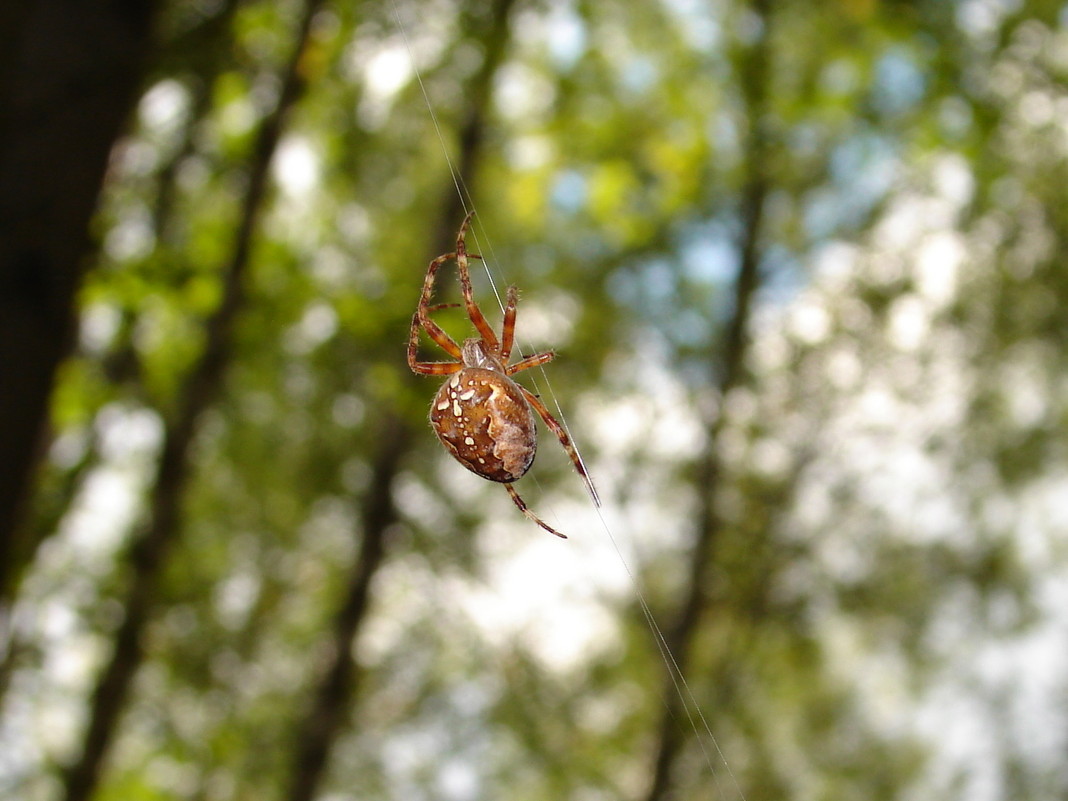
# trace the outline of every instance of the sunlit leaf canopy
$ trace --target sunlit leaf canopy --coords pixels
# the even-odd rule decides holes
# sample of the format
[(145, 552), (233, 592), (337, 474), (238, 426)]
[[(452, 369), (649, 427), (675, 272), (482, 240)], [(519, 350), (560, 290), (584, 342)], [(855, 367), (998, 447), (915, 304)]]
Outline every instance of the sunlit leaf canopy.
[[(1062, 264), (1068, 237), (1068, 7), (1024, 0), (772, 2), (322, 2), (300, 45), (301, 2), (170, 3), (152, 68), (128, 135), (118, 143), (95, 227), (101, 251), (81, 293), (78, 351), (62, 368), (17, 591), (4, 600), (7, 636), (0, 736), (0, 792), (23, 799), (73, 798), (62, 771), (82, 755), (94, 689), (112, 655), (138, 565), (129, 548), (157, 524), (163, 443), (182, 447), (190, 467), (152, 590), (134, 677), (95, 787), (94, 799), (692, 799), (1053, 798), (1068, 792), (1064, 614), (1068, 480), (1068, 282)], [(520, 516), (504, 491), (452, 462), (424, 421), (436, 380), (411, 376), (403, 352), (428, 260), (450, 250), (465, 207), (475, 209), (475, 294), (496, 327), (505, 286), (520, 286), (519, 348), (557, 350), (557, 360), (523, 380), (568, 424), (605, 501), (596, 511), (558, 445), (544, 429), (534, 470), (516, 486), (539, 515), (571, 536), (558, 542)], [(240, 306), (221, 350), (219, 382), (183, 442), (177, 437), (248, 212), (257, 157), (267, 156), (266, 192), (254, 211)], [(295, 51), (298, 92), (269, 154), (258, 151)], [(301, 745), (329, 728), (322, 765), (308, 780)], [(458, 308), (435, 313), (457, 340), (471, 333)], [(322, 697), (341, 699), (330, 727), (312, 712)], [(443, 274), (439, 302), (459, 300), (451, 266)], [(341, 696), (328, 695), (332, 666), (349, 669)], [(664, 788), (654, 778), (657, 754), (672, 752)], [(364, 561), (372, 530), (383, 551), (377, 564)], [(685, 668), (685, 686), (666, 679), (672, 659)], [(362, 564), (367, 607), (355, 610)], [(445, 359), (424, 336), (419, 353)]]

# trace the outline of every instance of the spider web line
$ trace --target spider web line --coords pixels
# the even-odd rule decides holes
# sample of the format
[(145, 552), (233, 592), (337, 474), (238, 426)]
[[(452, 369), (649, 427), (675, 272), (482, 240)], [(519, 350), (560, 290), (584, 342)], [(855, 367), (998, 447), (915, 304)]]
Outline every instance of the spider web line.
[[(582, 456), (577, 440), (572, 436), (560, 403), (544, 366), (538, 367), (560, 424), (571, 441), (583, 469), (590, 478), (588, 493), (599, 521), (630, 581), (643, 616), (654, 637), (655, 643), (677, 693), (714, 782), (719, 790), (720, 778), (702, 732), (713, 745), (715, 753), (742, 801), (746, 801), (746, 797), (695, 695), (652, 612), (639, 577), (632, 569), (606, 519), (590, 473)], [(396, 1), (390, 0), (394, 18), (403, 40), (412, 69), (429, 114), (454, 186), (465, 214), (474, 209), (473, 197), (449, 154), (447, 143), (419, 68)], [(471, 229), (476, 245), (489, 256), (481, 262), (501, 312), (505, 309), (504, 301), (492, 273), (491, 266), (503, 275), (503, 270), (496, 256), (488, 233), (476, 214), (472, 221)], [(528, 350), (520, 340), (515, 338), (521, 352)], [(531, 375), (531, 381), (539, 391), (537, 376)], [(485, 248), (478, 246), (480, 229)], [(658, 692), (665, 707), (670, 708), (665, 698)], [(533, 476), (534, 481), (541, 490), (541, 483)]]
[[(680, 699), (705, 761), (718, 788), (719, 776), (701, 730), (706, 734), (740, 798), (745, 801), (745, 794), (706, 718), (648, 603), (639, 577), (634, 573), (604, 515), (599, 499), (594, 489), (591, 498), (598, 518), (631, 583), (644, 618), (654, 636), (656, 646), (667, 669), (673, 686)], [(584, 470), (588, 471), (577, 442), (570, 432), (563, 410), (544, 366), (538, 368), (560, 423), (571, 440)], [(483, 260), (483, 265), (500, 309), (504, 311), (504, 303), (490, 269), (490, 263), (497, 271), (502, 269), (494, 253), (488, 234), (476, 217), (472, 220), (482, 229), (489, 258)], [(454, 183), (462, 183), (462, 179), (453, 173)], [(539, 390), (537, 377), (532, 375), (531, 380)], [(473, 226), (474, 240), (478, 243), (478, 235)], [(541, 483), (533, 476), (535, 482), (541, 490)], [(661, 701), (668, 707), (666, 700), (661, 696)]]

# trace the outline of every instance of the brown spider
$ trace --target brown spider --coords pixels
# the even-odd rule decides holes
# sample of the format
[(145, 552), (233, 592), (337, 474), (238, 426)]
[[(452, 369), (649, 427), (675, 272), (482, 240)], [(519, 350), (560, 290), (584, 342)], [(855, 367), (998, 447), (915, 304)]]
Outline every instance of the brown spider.
[[(419, 375), (452, 375), (439, 390), (430, 408), (430, 424), (448, 452), (464, 466), (481, 477), (504, 484), (515, 504), (524, 515), (555, 536), (567, 538), (532, 513), (511, 484), (527, 472), (536, 454), (536, 432), (533, 408), (564, 447), (596, 505), (600, 505), (597, 493), (568, 434), (537, 396), (508, 377), (515, 373), (548, 363), (556, 356), (551, 350), (508, 363), (513, 348), (518, 290), (515, 286), (508, 287), (501, 337), (497, 337), (473, 299), (468, 260), (482, 257), (466, 251), (465, 238), (474, 211), (465, 217), (458, 234), (455, 252), (442, 255), (430, 262), (417, 310), (412, 321), (407, 354), (409, 367)], [(432, 311), (459, 304), (430, 305), (437, 270), (450, 259), (456, 261), (466, 312), (480, 336), (466, 339), (461, 347), (429, 317)], [(420, 328), (457, 361), (426, 362), (416, 359)]]

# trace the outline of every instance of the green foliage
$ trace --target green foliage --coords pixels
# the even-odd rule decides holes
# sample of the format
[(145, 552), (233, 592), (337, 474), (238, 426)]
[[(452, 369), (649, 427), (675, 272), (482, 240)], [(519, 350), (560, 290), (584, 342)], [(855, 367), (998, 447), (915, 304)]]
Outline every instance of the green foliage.
[[(472, 235), (485, 260), (474, 290), (495, 327), (505, 286), (520, 286), (519, 347), (559, 350), (557, 361), (519, 378), (562, 413), (607, 502), (599, 519), (552, 436), (543, 430), (538, 463), (518, 487), (532, 508), (573, 536), (556, 544), (517, 513), (501, 489), (467, 473), (444, 454), (425, 421), (436, 380), (411, 376), (403, 351), (428, 260), (451, 247), (459, 221), (453, 184), (496, 6), (390, 2), (325, 5), (298, 69), (308, 88), (286, 124), (256, 226), (243, 306), (228, 348), (224, 383), (187, 446), (194, 477), (181, 498), (182, 529), (161, 576), (139, 676), (97, 799), (283, 798), (303, 722), (337, 649), (331, 635), (368, 532), (384, 451), (400, 454), (370, 607), (351, 647), (357, 675), (319, 792), (329, 798), (641, 798), (650, 775), (667, 668), (640, 605), (667, 631), (684, 592), (693, 536), (716, 520), (701, 618), (689, 646), (687, 687), (702, 715), (675, 721), (683, 746), (672, 774), (673, 799), (973, 798), (969, 770), (992, 760), (1005, 774), (977, 774), (1020, 800), (1064, 794), (1063, 741), (1052, 735), (1033, 753), (997, 730), (1027, 731), (1040, 711), (1063, 718), (1063, 681), (1041, 686), (1045, 710), (974, 656), (1010, 665), (1064, 618), (1048, 599), (1067, 556), (1056, 537), (1065, 467), (1068, 206), (1064, 204), (1065, 25), (1056, 4), (910, 3), (518, 3), (489, 93), (477, 156), (459, 188), (478, 210)], [(0, 767), (0, 785), (33, 800), (55, 797), (46, 766), (67, 761), (79, 737), (47, 734), (54, 715), (72, 732), (120, 615), (124, 547), (147, 516), (148, 476), (205, 343), (240, 224), (259, 125), (275, 106), (299, 8), (254, 1), (211, 13), (174, 2), (159, 63), (100, 206), (101, 257), (81, 294), (81, 339), (53, 398), (54, 443), (38, 489), (36, 553), (26, 555), (6, 679), (3, 742), (32, 742)], [(758, 237), (760, 280), (740, 382), (724, 395), (720, 382), (753, 186), (767, 190)], [(945, 695), (974, 701), (981, 743), (953, 754), (941, 744)], [(445, 308), (437, 317), (458, 341), (471, 334), (461, 312)], [(446, 266), (436, 303), (460, 297)], [(700, 467), (712, 459), (719, 473), (710, 487)], [(446, 359), (424, 336), (419, 353)]]

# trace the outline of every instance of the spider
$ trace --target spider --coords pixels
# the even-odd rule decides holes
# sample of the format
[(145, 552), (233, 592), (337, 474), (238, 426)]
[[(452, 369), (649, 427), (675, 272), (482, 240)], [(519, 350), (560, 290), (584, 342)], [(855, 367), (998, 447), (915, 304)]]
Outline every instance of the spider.
[[(501, 336), (497, 337), (473, 298), (468, 259), (481, 259), (480, 255), (467, 252), (465, 239), (473, 212), (464, 218), (457, 237), (456, 250), (433, 259), (429, 264), (417, 310), (412, 320), (407, 355), (410, 370), (421, 375), (451, 376), (441, 387), (430, 406), (430, 424), (448, 452), (466, 468), (488, 480), (503, 483), (516, 506), (528, 518), (555, 536), (567, 538), (533, 514), (512, 485), (531, 468), (536, 452), (536, 428), (532, 411), (536, 411), (564, 448), (597, 506), (601, 502), (569, 435), (537, 396), (510, 378), (515, 373), (545, 364), (555, 358), (555, 352), (546, 351), (509, 363), (514, 343), (518, 289), (514, 286), (508, 287)], [(456, 260), (466, 313), (479, 335), (465, 340), (461, 347), (429, 317), (432, 311), (462, 304), (429, 305), (438, 269), (449, 260)], [(420, 328), (456, 361), (440, 362), (418, 361), (417, 353)]]

